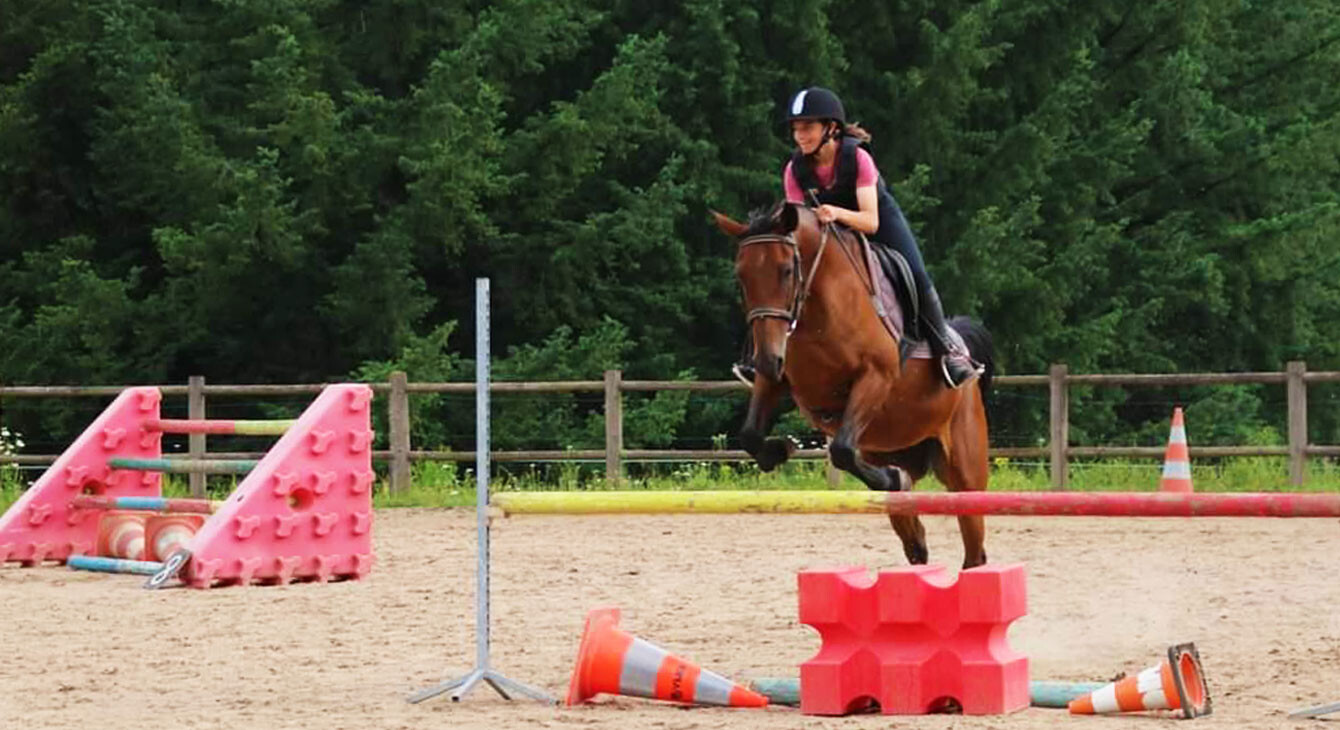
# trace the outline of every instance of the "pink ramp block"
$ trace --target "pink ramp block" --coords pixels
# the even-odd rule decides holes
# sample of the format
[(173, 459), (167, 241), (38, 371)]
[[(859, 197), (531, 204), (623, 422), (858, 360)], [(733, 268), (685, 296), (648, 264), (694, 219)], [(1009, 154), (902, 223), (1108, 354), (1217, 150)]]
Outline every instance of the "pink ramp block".
[(139, 387), (124, 390), (54, 463), (0, 518), (0, 563), (16, 560), (28, 567), (48, 560), (63, 562), (72, 554), (93, 554), (101, 510), (71, 509), (69, 502), (76, 495), (91, 494), (112, 497), (160, 497), (160, 474), (108, 469), (108, 458), (160, 458), (161, 434), (146, 431), (141, 427), (145, 421), (158, 418), (161, 395), (157, 388)]
[(1004, 714), (1029, 707), (1028, 658), (1012, 650), (1005, 639), (1009, 624), (1027, 613), (1024, 565), (983, 566), (961, 572), (956, 583), (941, 566), (917, 566), (881, 572), (875, 581), (859, 566), (799, 573), (800, 621), (817, 629), (823, 642), (818, 654), (801, 666), (801, 711), (813, 715), (842, 715), (863, 707), (869, 699), (878, 702), (883, 714), (928, 714), (952, 698), (966, 714)]
[(325, 580), (363, 577), (372, 567), (371, 527), (372, 523), (371, 490), (374, 478), (371, 462), (373, 435), (370, 425), (371, 389), (363, 384), (329, 385), (286, 432), (186, 546), (192, 553), (182, 572), (183, 581), (200, 589), (216, 584), (285, 583), (296, 580)]

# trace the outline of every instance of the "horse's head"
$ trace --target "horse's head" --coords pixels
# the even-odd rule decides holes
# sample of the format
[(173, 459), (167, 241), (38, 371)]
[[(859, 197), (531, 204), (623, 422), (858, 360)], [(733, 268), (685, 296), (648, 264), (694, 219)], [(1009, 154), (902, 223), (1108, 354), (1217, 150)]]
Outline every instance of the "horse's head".
[(760, 375), (775, 381), (782, 378), (787, 340), (799, 314), (804, 292), (804, 273), (801, 266), (801, 243), (817, 231), (817, 222), (812, 212), (802, 206), (784, 202), (762, 211), (753, 211), (747, 224), (739, 223), (719, 213), (713, 213), (719, 228), (726, 234), (737, 238), (736, 273), (742, 289), (747, 321), (753, 335), (755, 368)]

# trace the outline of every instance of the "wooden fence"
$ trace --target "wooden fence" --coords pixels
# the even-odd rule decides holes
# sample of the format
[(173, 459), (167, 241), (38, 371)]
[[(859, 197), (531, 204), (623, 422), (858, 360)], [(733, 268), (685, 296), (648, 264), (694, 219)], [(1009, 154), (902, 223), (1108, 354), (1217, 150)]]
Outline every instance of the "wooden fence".
[[(1304, 484), (1308, 456), (1340, 457), (1340, 446), (1307, 444), (1307, 385), (1340, 382), (1340, 371), (1308, 372), (1303, 362), (1294, 361), (1282, 372), (1186, 374), (1071, 374), (1066, 365), (1052, 365), (1047, 375), (1008, 375), (994, 378), (996, 388), (1047, 387), (1049, 391), (1049, 438), (1047, 447), (993, 447), (990, 455), (1017, 458), (1049, 458), (1052, 487), (1064, 490), (1068, 483), (1068, 464), (1071, 457), (1162, 457), (1165, 447), (1075, 446), (1069, 445), (1069, 388), (1073, 386), (1126, 386), (1161, 387), (1182, 385), (1257, 384), (1283, 384), (1287, 394), (1288, 446), (1191, 446), (1192, 457), (1255, 456), (1288, 456), (1291, 485)], [(610, 370), (601, 381), (492, 382), (493, 393), (603, 393), (605, 415), (605, 447), (599, 450), (494, 451), (490, 458), (498, 462), (581, 460), (604, 460), (608, 479), (618, 482), (624, 461), (729, 461), (750, 459), (745, 452), (736, 450), (640, 450), (623, 448), (622, 393), (678, 390), (714, 393), (747, 392), (747, 386), (735, 381), (649, 381), (623, 380), (621, 371)], [(374, 459), (389, 463), (390, 488), (397, 492), (409, 486), (411, 461), (474, 461), (475, 452), (413, 450), (410, 423), (409, 395), (435, 393), (473, 394), (475, 383), (409, 383), (404, 372), (395, 372), (386, 383), (370, 383), (378, 398), (388, 404), (389, 450), (373, 452)], [(316, 395), (323, 384), (279, 385), (209, 385), (203, 377), (192, 376), (186, 385), (159, 386), (165, 396), (186, 396), (189, 418), (206, 418), (206, 397)], [(105, 397), (117, 395), (124, 386), (0, 386), (0, 398)], [(208, 454), (204, 434), (188, 435), (188, 455), (192, 458), (259, 458), (259, 453)], [(55, 455), (0, 456), (0, 463), (50, 464)], [(196, 496), (204, 495), (204, 474), (190, 476), (191, 493)], [(824, 449), (801, 449), (797, 458), (826, 458)]]

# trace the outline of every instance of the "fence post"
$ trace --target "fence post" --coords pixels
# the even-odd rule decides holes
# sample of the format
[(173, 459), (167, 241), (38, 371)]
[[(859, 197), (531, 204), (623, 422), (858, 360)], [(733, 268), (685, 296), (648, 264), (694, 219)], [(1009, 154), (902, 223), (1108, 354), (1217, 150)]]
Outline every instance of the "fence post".
[(1068, 486), (1068, 387), (1067, 382), (1068, 364), (1052, 364), (1049, 371), (1050, 409), (1050, 467), (1052, 488), (1058, 490), (1065, 490)]
[[(188, 376), (188, 418), (192, 420), (206, 419), (206, 401), (204, 392), (205, 376)], [(201, 460), (205, 458), (207, 447), (205, 434), (188, 434), (188, 449), (189, 457), (194, 460)], [(189, 492), (193, 498), (204, 498), (206, 494), (206, 473), (191, 473), (188, 477)]]
[(1288, 436), (1290, 460), (1290, 481), (1293, 486), (1302, 486), (1306, 480), (1306, 452), (1308, 440), (1307, 389), (1305, 380), (1306, 364), (1302, 361), (1290, 361), (1286, 367), (1287, 381)]
[(390, 393), (388, 406), (389, 412), (389, 442), (391, 453), (390, 476), (390, 489), (392, 493), (402, 493), (410, 487), (411, 473), (409, 458), (410, 445), (410, 416), (407, 387), (407, 374), (402, 371), (393, 371), (389, 377)]
[[(842, 477), (842, 472), (832, 463), (831, 450), (825, 458), (827, 483), (830, 488), (836, 488), (841, 485)], [(831, 446), (832, 439), (830, 437), (825, 439), (825, 445), (826, 449)]]
[(609, 484), (617, 485), (621, 478), (621, 453), (623, 449), (622, 405), (621, 392), (622, 374), (620, 370), (605, 370), (604, 375), (605, 450), (606, 479)]

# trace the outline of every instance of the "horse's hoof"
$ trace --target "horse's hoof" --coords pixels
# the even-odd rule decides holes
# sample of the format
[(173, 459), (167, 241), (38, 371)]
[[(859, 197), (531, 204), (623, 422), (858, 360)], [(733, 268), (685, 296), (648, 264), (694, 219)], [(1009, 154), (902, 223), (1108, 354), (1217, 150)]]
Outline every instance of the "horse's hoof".
[(910, 564), (915, 565), (924, 565), (928, 563), (929, 559), (929, 555), (928, 548), (924, 545), (911, 545), (905, 547), (905, 554)]
[(755, 459), (761, 470), (765, 472), (769, 472), (789, 460), (795, 448), (794, 443), (788, 439), (774, 437), (768, 439), (764, 442)]

